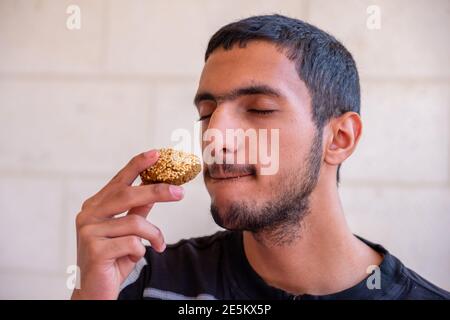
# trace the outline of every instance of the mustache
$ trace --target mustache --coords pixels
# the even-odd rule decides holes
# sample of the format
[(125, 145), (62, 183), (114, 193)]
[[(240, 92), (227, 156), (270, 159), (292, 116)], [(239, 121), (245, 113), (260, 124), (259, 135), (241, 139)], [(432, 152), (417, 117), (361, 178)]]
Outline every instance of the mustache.
[(256, 166), (247, 164), (219, 164), (213, 163), (215, 164), (207, 165), (205, 166), (206, 170), (205, 174), (208, 176), (215, 175), (221, 173), (227, 174), (252, 175), (256, 175), (257, 171)]

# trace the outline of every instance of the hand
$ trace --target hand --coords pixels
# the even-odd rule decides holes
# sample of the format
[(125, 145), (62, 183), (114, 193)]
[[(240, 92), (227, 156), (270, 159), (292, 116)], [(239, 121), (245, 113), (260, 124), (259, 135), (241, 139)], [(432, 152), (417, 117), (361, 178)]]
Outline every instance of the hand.
[[(147, 239), (156, 251), (161, 252), (165, 250), (165, 243), (161, 230), (146, 220), (147, 215), (155, 202), (177, 201), (183, 199), (183, 188), (178, 186), (163, 184), (132, 186), (132, 184), (140, 172), (157, 162), (158, 156), (157, 151), (153, 150), (136, 156), (101, 190), (83, 203), (81, 211), (76, 217), (77, 241), (77, 263), (80, 269), (80, 288), (73, 291), (72, 299), (117, 299), (120, 286), (133, 269), (135, 265), (145, 254), (145, 247), (140, 239)], [(116, 218), (115, 215), (128, 211), (125, 216)]]

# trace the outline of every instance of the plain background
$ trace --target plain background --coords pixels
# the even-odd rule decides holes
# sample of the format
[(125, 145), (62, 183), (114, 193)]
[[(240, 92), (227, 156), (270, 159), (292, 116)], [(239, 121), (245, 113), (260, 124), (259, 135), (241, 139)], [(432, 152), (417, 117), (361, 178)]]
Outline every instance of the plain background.
[[(169, 136), (178, 127), (193, 131), (197, 115), (192, 102), (203, 63), (203, 56), (209, 37), (222, 25), (253, 14), (280, 13), (303, 19), (335, 35), (354, 55), (361, 75), (362, 97), (363, 136), (357, 151), (342, 167), (342, 183), (340, 190), (348, 220), (355, 233), (382, 244), (407, 265), (443, 288), (450, 290), (450, 263), (449, 94), (450, 60), (449, 40), (450, 1), (425, 1), (351, 1), (299, 0), (273, 1), (249, 0), (216, 1), (196, 0), (186, 1), (0, 0), (0, 298), (68, 298), (71, 292), (66, 286), (68, 266), (76, 263), (74, 219), (83, 200), (98, 190), (135, 154), (151, 148), (173, 145)], [(209, 198), (199, 176), (195, 181), (186, 185), (186, 196), (183, 202), (156, 205), (149, 219), (162, 228), (170, 243), (182, 238), (210, 234), (217, 229), (209, 215)], [(81, 30), (66, 29), (67, 8), (71, 3), (81, 8)], [(368, 5), (377, 5), (381, 12), (381, 29), (367, 28)]]

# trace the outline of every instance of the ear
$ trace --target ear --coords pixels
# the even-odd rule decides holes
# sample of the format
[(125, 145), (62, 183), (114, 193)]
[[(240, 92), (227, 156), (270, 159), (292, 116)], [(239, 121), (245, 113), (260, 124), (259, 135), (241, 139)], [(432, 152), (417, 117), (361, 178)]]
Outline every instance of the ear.
[(354, 112), (346, 112), (346, 113), (336, 118), (331, 119), (327, 127), (325, 140), (326, 142), (326, 146), (324, 156), (324, 161), (331, 165), (338, 165), (345, 161), (354, 151), (361, 136), (362, 130), (362, 122), (360, 116)]

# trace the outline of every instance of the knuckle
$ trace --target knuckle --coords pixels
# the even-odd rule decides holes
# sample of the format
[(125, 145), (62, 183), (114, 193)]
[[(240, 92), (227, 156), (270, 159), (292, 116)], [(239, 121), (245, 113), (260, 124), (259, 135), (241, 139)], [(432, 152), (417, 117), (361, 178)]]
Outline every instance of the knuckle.
[(129, 238), (129, 243), (130, 247), (131, 247), (138, 250), (140, 246), (141, 247), (142, 246), (142, 242), (141, 242), (140, 238), (136, 237), (137, 236), (133, 236)]
[(164, 184), (155, 184), (153, 187), (153, 191), (154, 195), (158, 197), (162, 197), (168, 190), (168, 186)]
[(91, 229), (93, 229), (88, 225), (84, 226), (82, 226), (79, 230), (79, 237), (83, 239), (86, 239), (91, 235), (92, 231)]
[(130, 221), (129, 222), (134, 230), (139, 231), (143, 229), (143, 226), (142, 221), (140, 216), (136, 215), (130, 215), (129, 218)]
[(139, 256), (140, 257), (141, 257), (145, 256), (146, 250), (144, 245), (140, 245), (137, 251), (137, 252)]
[(82, 204), (82, 205), (81, 209), (83, 210), (89, 207), (92, 201), (91, 198), (89, 198), (85, 200)]
[(86, 226), (90, 224), (91, 218), (88, 212), (84, 211), (81, 211), (76, 215), (75, 220), (76, 229), (78, 232)]
[(98, 206), (102, 198), (102, 196), (105, 190), (105, 188), (104, 188), (94, 195), (88, 198), (83, 202), (81, 207), (81, 211), (89, 210), (93, 208), (94, 207)]
[(84, 220), (84, 216), (82, 212), (81, 212), (77, 214), (75, 219), (76, 229), (79, 230), (81, 230), (79, 229), (83, 226)]
[(120, 188), (118, 191), (118, 197), (122, 199), (126, 202), (130, 201), (132, 197), (131, 189), (129, 188)]

